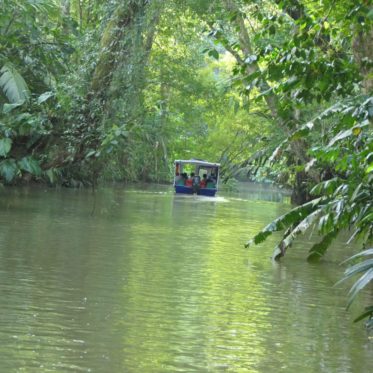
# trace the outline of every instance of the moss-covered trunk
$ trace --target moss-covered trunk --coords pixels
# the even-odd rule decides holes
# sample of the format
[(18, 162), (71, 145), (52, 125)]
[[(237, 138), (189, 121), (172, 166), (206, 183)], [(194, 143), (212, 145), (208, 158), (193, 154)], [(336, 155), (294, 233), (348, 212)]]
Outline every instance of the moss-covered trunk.
[(126, 153), (126, 146), (131, 128), (135, 125), (141, 125), (144, 114), (143, 91), (146, 85), (145, 79), (146, 67), (152, 45), (157, 23), (161, 8), (156, 1), (151, 4), (146, 0), (127, 0), (119, 3), (102, 32), (96, 65), (93, 71), (86, 99), (87, 104), (82, 107), (79, 116), (84, 119), (76, 128), (73, 138), (75, 150), (74, 159), (71, 166), (75, 169), (74, 173), (80, 175), (88, 175), (89, 179), (96, 180), (106, 162), (106, 156), (109, 152), (112, 160), (115, 151), (123, 164), (125, 163), (120, 153)]

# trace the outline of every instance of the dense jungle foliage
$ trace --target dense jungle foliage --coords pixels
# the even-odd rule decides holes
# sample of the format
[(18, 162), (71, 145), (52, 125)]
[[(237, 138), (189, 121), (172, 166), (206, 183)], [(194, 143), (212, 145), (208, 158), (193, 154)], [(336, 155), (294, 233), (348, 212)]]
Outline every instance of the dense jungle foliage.
[[(222, 163), (223, 181), (242, 176), (255, 180), (270, 180), (293, 189), (292, 199), (298, 206), (266, 227), (247, 244), (260, 243), (274, 231), (284, 231), (283, 238), (275, 250), (274, 258), (282, 257), (298, 235), (316, 227), (321, 241), (310, 250), (308, 260), (319, 260), (340, 231), (347, 231), (363, 250), (356, 257), (365, 259), (346, 270), (346, 278), (358, 273), (363, 274), (351, 290), (351, 299), (373, 279), (372, 218), (373, 148), (372, 144), (373, 90), (372, 6), (370, 0), (187, 0), (0, 0), (0, 183), (9, 185), (32, 181), (71, 186), (94, 185), (99, 181), (165, 181), (170, 179), (173, 159), (197, 157)], [(365, 311), (365, 316), (373, 316), (373, 306)]]

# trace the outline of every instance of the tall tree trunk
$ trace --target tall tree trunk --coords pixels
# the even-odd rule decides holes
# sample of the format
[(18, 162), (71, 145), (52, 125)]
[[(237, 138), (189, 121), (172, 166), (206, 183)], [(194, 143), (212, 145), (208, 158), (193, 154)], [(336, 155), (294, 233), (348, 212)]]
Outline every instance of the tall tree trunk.
[[(359, 66), (360, 72), (363, 77), (363, 87), (366, 94), (372, 93), (373, 87), (373, 69), (372, 65), (373, 57), (373, 27), (367, 33), (360, 32), (355, 38), (352, 45), (353, 49), (354, 56)], [(371, 12), (373, 9), (371, 7)]]
[[(118, 5), (102, 34), (100, 45), (100, 51), (95, 69), (92, 76), (90, 89), (87, 96), (88, 105), (84, 111), (85, 122), (79, 129), (82, 134), (91, 134), (83, 137), (76, 155), (76, 162), (84, 159), (87, 152), (101, 150), (101, 146), (107, 135), (112, 133), (112, 128), (119, 128), (128, 135), (134, 124), (141, 124), (143, 117), (143, 90), (146, 84), (145, 77), (146, 66), (152, 46), (161, 9), (160, 2), (153, 2), (151, 8), (149, 0), (127, 0), (118, 1)], [(101, 166), (95, 157), (90, 157), (91, 163), (87, 168), (91, 168), (95, 178), (99, 174)], [(125, 153), (127, 141), (124, 137), (118, 137), (114, 141), (121, 144), (116, 147), (118, 152)]]
[[(238, 35), (239, 41), (245, 58), (243, 58), (231, 48), (228, 46), (228, 50), (235, 57), (238, 64), (247, 66), (245, 67), (247, 74), (251, 74), (261, 70), (257, 62), (254, 61), (250, 64), (246, 64), (244, 62), (247, 57), (254, 54), (251, 41), (242, 14), (233, 0), (225, 0), (225, 4), (227, 9), (236, 13), (235, 21), (234, 21), (238, 31)], [(273, 118), (282, 121), (278, 114), (278, 101), (277, 96), (272, 93), (270, 93), (271, 87), (266, 81), (262, 80), (260, 84), (259, 89), (261, 93), (270, 92), (264, 96), (265, 100)], [(288, 130), (283, 123), (279, 124), (288, 132)]]
[(63, 21), (63, 30), (65, 34), (69, 34), (70, 32), (69, 21), (70, 17), (70, 13), (71, 7), (70, 0), (61, 0), (61, 11), (63, 18), (62, 23)]
[(127, 53), (130, 46), (131, 40), (127, 37), (134, 25), (138, 16), (144, 12), (147, 2), (146, 0), (129, 0), (120, 5), (119, 5), (104, 31), (100, 42), (101, 50), (97, 64), (93, 75), (91, 88), (95, 95), (103, 95), (110, 85), (114, 73), (116, 68), (121, 62), (121, 58), (126, 57), (125, 52)]
[(63, 15), (69, 17), (70, 15), (70, 9), (71, 3), (70, 5), (70, 0), (61, 0), (61, 10)]
[(78, 2), (79, 18), (79, 27), (81, 33), (83, 30), (83, 7), (82, 0), (77, 0)]

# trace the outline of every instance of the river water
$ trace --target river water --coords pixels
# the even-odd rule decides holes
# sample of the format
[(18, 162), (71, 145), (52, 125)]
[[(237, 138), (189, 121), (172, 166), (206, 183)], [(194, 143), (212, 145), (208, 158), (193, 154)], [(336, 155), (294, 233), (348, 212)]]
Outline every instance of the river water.
[(363, 323), (351, 323), (364, 305), (371, 300), (369, 294), (363, 294), (349, 311), (345, 310), (347, 289), (350, 284), (333, 287), (344, 271), (339, 262), (346, 257), (348, 250), (341, 241), (320, 264), (309, 264), (304, 260), (312, 238), (306, 237), (292, 249), (280, 264), (272, 263), (270, 259), (276, 236), (270, 238), (267, 243), (246, 250), (243, 244), (272, 219), (291, 208), (279, 191), (259, 187), (213, 198), (175, 196), (170, 187), (149, 187), (143, 188), (115, 187), (103, 188), (96, 191), (40, 188), (13, 188), (0, 191), (0, 372), (260, 372), (373, 372), (373, 342), (365, 331)]

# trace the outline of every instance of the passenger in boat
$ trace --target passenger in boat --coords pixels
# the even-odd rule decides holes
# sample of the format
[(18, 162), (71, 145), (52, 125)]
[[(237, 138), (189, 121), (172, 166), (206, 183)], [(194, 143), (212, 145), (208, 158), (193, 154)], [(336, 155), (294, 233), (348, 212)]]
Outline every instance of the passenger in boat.
[(203, 174), (203, 176), (200, 182), (200, 188), (206, 188), (207, 184), (207, 174)]
[(201, 179), (199, 175), (194, 175), (193, 173), (193, 177), (191, 173), (192, 178), (192, 182), (193, 192), (196, 193), (197, 193), (200, 188), (200, 183)]
[(190, 187), (194, 186), (193, 185), (193, 181), (194, 173), (191, 173), (189, 179), (188, 177), (185, 181), (185, 186)]
[(211, 174), (207, 180), (206, 187), (209, 188), (216, 188), (216, 179), (214, 174)]
[(184, 180), (183, 175), (180, 175), (177, 171), (175, 178), (175, 185), (184, 185)]

